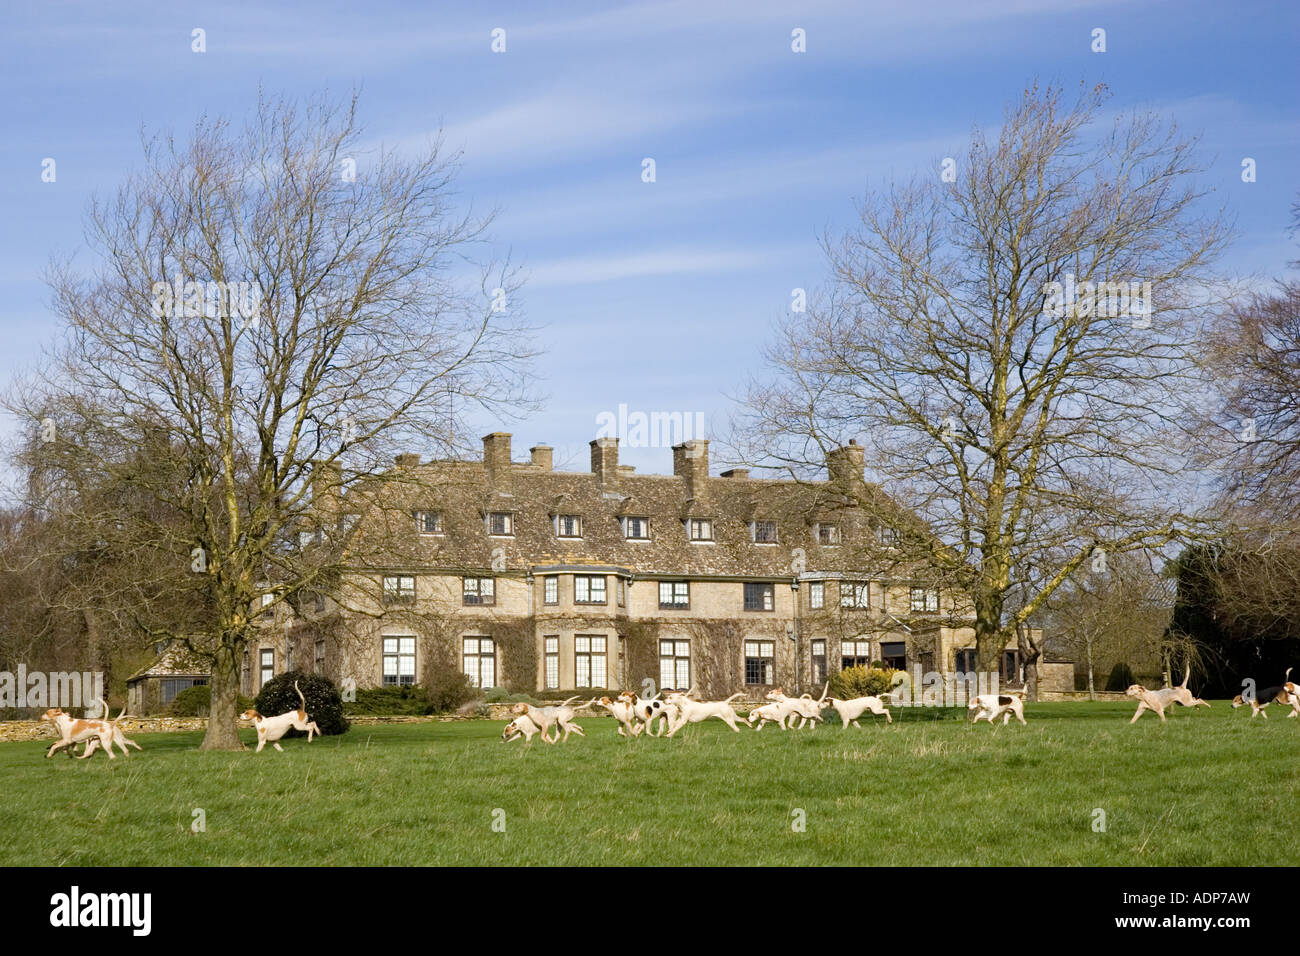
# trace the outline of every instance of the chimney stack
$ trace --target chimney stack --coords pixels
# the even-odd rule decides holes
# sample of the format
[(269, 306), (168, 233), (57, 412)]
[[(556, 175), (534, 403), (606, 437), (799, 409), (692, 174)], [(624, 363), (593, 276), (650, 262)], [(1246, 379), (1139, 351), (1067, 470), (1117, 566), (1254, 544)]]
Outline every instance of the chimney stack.
[(483, 437), (484, 463), (490, 479), (493, 483), (508, 477), (511, 463), (511, 433), (495, 432)]
[(613, 484), (617, 478), (618, 470), (618, 439), (614, 437), (596, 438), (590, 442), (591, 454), (591, 469), (601, 485)]
[(406, 453), (395, 456), (395, 464), (400, 468), (412, 468), (420, 464), (421, 458), (420, 454)]
[(551, 471), (553, 467), (553, 450), (550, 446), (544, 445), (538, 445), (530, 448), (530, 453), (532, 464), (545, 471)]
[(750, 478), (750, 469), (744, 468), (734, 468), (721, 472), (721, 477), (729, 479), (735, 479), (744, 480)]
[(682, 478), (686, 481), (689, 497), (698, 497), (704, 490), (709, 471), (708, 464), (708, 439), (694, 439), (685, 441), (673, 447), (673, 471), (676, 476)]
[(864, 449), (851, 438), (847, 445), (829, 451), (826, 455), (826, 463), (829, 481), (841, 492), (847, 495), (856, 496), (864, 482)]

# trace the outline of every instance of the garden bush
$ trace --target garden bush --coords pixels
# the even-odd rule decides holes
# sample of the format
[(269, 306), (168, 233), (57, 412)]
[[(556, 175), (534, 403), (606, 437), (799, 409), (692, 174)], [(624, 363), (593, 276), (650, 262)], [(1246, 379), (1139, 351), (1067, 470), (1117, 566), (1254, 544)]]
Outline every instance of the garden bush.
[[(899, 672), (895, 669), (858, 666), (842, 670), (830, 678), (828, 696), (844, 699), (852, 699), (865, 696), (879, 696), (891, 690), (893, 677)], [(814, 697), (820, 696), (820, 691), (816, 691)]]
[[(325, 677), (300, 671), (289, 671), (274, 678), (263, 686), (255, 701), (255, 709), (264, 716), (274, 716), (299, 709), (302, 705), (294, 685), (296, 680), (306, 701), (306, 709), (310, 719), (316, 723), (323, 735), (337, 735), (347, 731), (349, 723), (344, 714), (341, 696), (337, 687)], [(291, 730), (287, 736), (303, 736), (302, 732)]]

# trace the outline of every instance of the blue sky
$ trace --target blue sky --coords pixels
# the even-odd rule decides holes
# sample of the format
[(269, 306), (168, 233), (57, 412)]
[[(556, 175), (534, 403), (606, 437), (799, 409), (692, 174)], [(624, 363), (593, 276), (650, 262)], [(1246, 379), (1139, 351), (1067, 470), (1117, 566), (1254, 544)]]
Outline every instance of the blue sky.
[[(442, 131), (446, 146), (464, 150), (458, 190), (478, 208), (500, 207), (492, 235), (530, 274), (521, 305), (540, 331), (542, 389), (550, 396), (545, 413), (511, 424), (517, 452), (541, 440), (556, 446), (556, 462), (583, 469), (601, 411), (682, 411), (722, 426), (795, 287), (813, 288), (826, 278), (817, 236), (846, 226), (864, 189), (930, 169), (965, 148), (972, 125), (997, 126), (1005, 107), (1030, 83), (1109, 83), (1112, 109), (1154, 108), (1203, 138), (1206, 182), (1236, 220), (1240, 235), (1226, 265), (1241, 275), (1281, 276), (1298, 248), (1285, 229), (1299, 186), (1300, 5), (1288, 2), (1183, 3), (1004, 0), (940, 0), (924, 3), (637, 2), (635, 3), (277, 3), (58, 3), (13, 6), (0, 42), (1, 117), (0, 381), (33, 360), (57, 330), (41, 275), (52, 254), (82, 253), (81, 218), (90, 196), (107, 193), (140, 160), (139, 130), (171, 128), (183, 137), (202, 112), (242, 119), (255, 103), (258, 86), (295, 96), (362, 89), (362, 118), (374, 142), (417, 147)], [(670, 451), (625, 448), (621, 459), (645, 472), (670, 471)], [(1257, 182), (1241, 182), (1242, 157), (1257, 160)], [(191, 30), (205, 29), (207, 52), (191, 52)], [(793, 29), (806, 30), (807, 53), (791, 52)], [(57, 182), (41, 182), (41, 162), (56, 159)], [(656, 183), (640, 179), (645, 156), (656, 160)], [(491, 52), (493, 29), (505, 29), (506, 52)], [(1106, 53), (1090, 50), (1096, 27), (1106, 30)]]

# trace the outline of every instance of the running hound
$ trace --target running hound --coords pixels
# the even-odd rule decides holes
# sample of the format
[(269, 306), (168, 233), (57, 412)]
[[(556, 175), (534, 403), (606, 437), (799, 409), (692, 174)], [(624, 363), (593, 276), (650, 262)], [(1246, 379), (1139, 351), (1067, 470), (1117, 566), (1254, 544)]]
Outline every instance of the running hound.
[[(85, 759), (91, 755), (98, 746), (105, 749), (110, 759), (115, 759), (113, 748), (117, 731), (115, 721), (104, 719), (76, 719), (57, 708), (46, 709), (41, 719), (52, 722), (59, 734), (59, 739), (47, 750), (46, 758), (51, 757), (57, 750), (72, 747), (81, 742), (88, 742), (85, 751), (78, 759)], [(103, 704), (105, 715), (109, 714), (107, 705), (97, 699), (91, 703), (98, 702)], [(126, 708), (117, 717), (119, 721)], [(95, 741), (95, 746), (90, 745), (90, 741)]]
[(645, 726), (636, 721), (632, 703), (621, 697), (617, 700), (604, 696), (598, 699), (593, 699), (592, 704), (597, 704), (608, 711), (618, 722), (618, 735), (637, 737)]
[(691, 698), (688, 693), (678, 691), (670, 694), (665, 703), (675, 704), (679, 711), (675, 724), (668, 730), (667, 737), (671, 738), (679, 730), (688, 723), (697, 723), (712, 717), (723, 720), (733, 731), (740, 733), (737, 724), (738, 716), (730, 703), (743, 694), (738, 692), (721, 701), (698, 701)]
[(504, 728), (502, 735), (502, 741), (507, 742), (520, 737), (526, 738), (526, 742), (530, 745), (533, 736), (539, 732), (537, 725), (526, 714), (517, 717)]
[[(631, 691), (624, 691), (617, 699), (630, 707), (635, 719), (641, 721), (647, 736), (662, 736), (665, 732), (666, 727), (671, 727), (679, 712), (677, 705), (658, 699), (658, 694), (651, 698), (643, 698)], [(658, 734), (654, 732), (655, 722), (662, 718), (663, 722), (658, 725)]]
[(270, 742), (277, 751), (284, 752), (278, 741), (291, 729), (307, 732), (309, 744), (315, 735), (323, 735), (315, 722), (310, 720), (306, 710), (305, 699), (295, 679), (294, 688), (300, 698), (300, 709), (272, 717), (264, 717), (255, 709), (248, 709), (240, 715), (241, 719), (253, 721), (257, 732), (258, 742), (255, 752), (260, 753), (266, 744)]
[(847, 729), (850, 723), (860, 728), (859, 718), (867, 712), (880, 716), (885, 716), (888, 723), (892, 723), (892, 715), (879, 697), (871, 696), (866, 696), (848, 700), (843, 700), (832, 697), (825, 698), (825, 704), (835, 709), (842, 721), (843, 729)]
[[(560, 734), (563, 730), (563, 739), (567, 741), (571, 731), (585, 737), (585, 733), (579, 725), (572, 722), (577, 709), (570, 705), (579, 698), (574, 696), (557, 705), (538, 707), (523, 702), (517, 703), (510, 712), (516, 716), (527, 716), (541, 731), (543, 740), (548, 743), (558, 742), (561, 738)], [(555, 727), (555, 735), (553, 740), (548, 735), (552, 727)], [(582, 707), (590, 706), (585, 703)]]
[(1188, 665), (1181, 685), (1152, 691), (1139, 684), (1130, 685), (1125, 692), (1126, 696), (1138, 699), (1138, 708), (1130, 722), (1132, 725), (1147, 709), (1156, 712), (1162, 722), (1166, 722), (1165, 709), (1175, 703), (1188, 707), (1204, 706), (1209, 708), (1211, 704), (1193, 696), (1187, 686), (1190, 675), (1190, 665)]
[(968, 716), (972, 724), (986, 718), (992, 726), (996, 717), (1001, 716), (1003, 725), (1007, 724), (1012, 716), (1016, 717), (1021, 724), (1026, 724), (1023, 713), (1023, 701), (1021, 697), (1013, 693), (979, 695), (971, 698), (968, 704)]
[(1246, 699), (1243, 695), (1237, 695), (1232, 702), (1233, 709), (1249, 704), (1252, 709), (1252, 718), (1260, 714), (1267, 719), (1266, 708), (1273, 703), (1293, 708), (1288, 716), (1292, 718), (1300, 716), (1300, 688), (1288, 679), (1292, 669), (1288, 667), (1283, 685), (1266, 689)]

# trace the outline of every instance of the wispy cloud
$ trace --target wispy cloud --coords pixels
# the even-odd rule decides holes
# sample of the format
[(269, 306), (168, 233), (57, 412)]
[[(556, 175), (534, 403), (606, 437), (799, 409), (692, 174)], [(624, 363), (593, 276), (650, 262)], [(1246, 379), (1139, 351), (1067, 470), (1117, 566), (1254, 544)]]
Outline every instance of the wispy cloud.
[(589, 284), (651, 276), (722, 273), (756, 268), (779, 261), (790, 250), (742, 248), (734, 249), (671, 248), (631, 254), (579, 256), (541, 262), (529, 268), (528, 287), (538, 287)]

